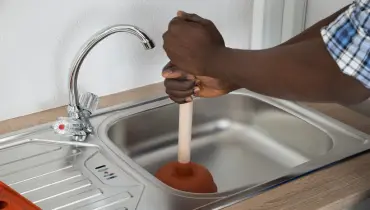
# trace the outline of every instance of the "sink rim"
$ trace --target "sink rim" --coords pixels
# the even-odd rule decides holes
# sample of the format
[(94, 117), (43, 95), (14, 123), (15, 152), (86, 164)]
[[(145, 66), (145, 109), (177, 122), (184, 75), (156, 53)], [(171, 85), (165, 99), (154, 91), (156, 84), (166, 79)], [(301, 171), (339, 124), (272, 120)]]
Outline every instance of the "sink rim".
[[(276, 107), (308, 123), (326, 134), (334, 141), (338, 141), (346, 146), (354, 141), (359, 143), (355, 145), (350, 145), (346, 152), (336, 152), (336, 145), (326, 154), (320, 156), (298, 166), (290, 169), (283, 173), (276, 176), (276, 178), (261, 184), (249, 188), (237, 189), (240, 191), (234, 193), (226, 192), (222, 193), (200, 194), (184, 192), (172, 188), (164, 184), (157, 179), (145, 169), (128, 156), (111, 141), (108, 135), (108, 130), (119, 121), (123, 119), (140, 113), (152, 109), (174, 103), (164, 94), (155, 98), (134, 103), (134, 107), (119, 111), (115, 111), (107, 116), (97, 127), (97, 135), (108, 148), (116, 155), (132, 167), (142, 176), (157, 187), (176, 195), (199, 198), (218, 198), (218, 200), (206, 204), (207, 207), (218, 208), (232, 205), (260, 193), (267, 191), (271, 188), (278, 186), (321, 169), (329, 166), (346, 159), (362, 153), (370, 148), (368, 143), (369, 135), (366, 134), (332, 118), (306, 106), (292, 102), (260, 95), (247, 90), (238, 90), (229, 94), (239, 94), (248, 96), (256, 99)], [(347, 143), (342, 140), (350, 138)]]

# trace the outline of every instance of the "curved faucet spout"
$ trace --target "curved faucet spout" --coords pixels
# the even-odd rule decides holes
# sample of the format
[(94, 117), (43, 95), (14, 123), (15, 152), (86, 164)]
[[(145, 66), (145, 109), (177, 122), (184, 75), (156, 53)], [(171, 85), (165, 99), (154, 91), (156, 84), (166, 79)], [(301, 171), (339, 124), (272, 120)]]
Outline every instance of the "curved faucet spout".
[(92, 49), (96, 45), (101, 41), (107, 37), (111, 35), (119, 32), (123, 32), (132, 34), (139, 38), (142, 43), (143, 47), (147, 50), (155, 48), (154, 42), (140, 29), (134, 26), (130, 25), (113, 25), (102, 30), (93, 35), (84, 45), (79, 52), (76, 57), (71, 67), (70, 75), (69, 88), (69, 105), (73, 107), (74, 111), (78, 112), (82, 111), (79, 102), (79, 95), (77, 87), (77, 83), (79, 71), (82, 64), (85, 58)]
[(78, 90), (77, 83), (80, 68), (84, 60), (93, 47), (97, 45), (102, 40), (111, 35), (119, 32), (123, 32), (132, 34), (139, 38), (143, 46), (146, 50), (153, 49), (155, 46), (153, 42), (143, 31), (136, 27), (131, 25), (113, 25), (102, 30), (94, 34), (83, 46), (78, 53), (73, 62), (70, 70), (69, 81), (69, 104), (67, 107), (69, 117), (61, 117), (54, 123), (52, 127), (56, 133), (71, 136), (73, 140), (82, 141), (86, 139), (87, 135), (93, 132), (93, 127), (90, 122), (89, 118), (93, 111), (97, 106), (99, 97), (91, 93), (83, 93), (80, 98)]

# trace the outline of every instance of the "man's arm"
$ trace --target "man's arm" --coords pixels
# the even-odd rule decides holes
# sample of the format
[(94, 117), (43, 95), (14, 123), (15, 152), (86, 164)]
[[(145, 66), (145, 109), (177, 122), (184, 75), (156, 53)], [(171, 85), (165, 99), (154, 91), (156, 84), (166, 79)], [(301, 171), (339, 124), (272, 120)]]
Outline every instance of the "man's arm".
[[(325, 20), (319, 22), (303, 35), (289, 40), (290, 44), (284, 44), (270, 49), (254, 51), (225, 48), (218, 55), (220, 59), (215, 59), (216, 63), (212, 64), (210, 75), (219, 78), (224, 78), (244, 88), (267, 95), (292, 100), (347, 103), (358, 103), (370, 97), (370, 73), (369, 56), (370, 46), (369, 35), (364, 33), (370, 30), (369, 11), (369, 3), (361, 3), (357, 2), (349, 8), (344, 8)], [(321, 24), (329, 25), (320, 34), (320, 29)], [(342, 14), (335, 21), (331, 19), (338, 14)], [(350, 9), (347, 14), (343, 13), (346, 9)], [(301, 39), (305, 41), (296, 41)]]
[[(192, 85), (192, 81), (184, 81), (184, 72), (180, 73), (179, 71), (174, 74), (174, 66), (168, 64), (164, 67), (162, 75), (166, 78), (164, 84), (166, 88), (166, 91), (174, 101), (179, 102), (183, 102), (194, 93), (196, 95), (202, 97), (214, 97), (218, 95), (213, 93), (221, 93), (225, 94), (240, 88), (240, 87), (227, 81), (223, 78), (224, 79), (220, 79), (205, 77), (198, 77), (198, 79), (202, 85), (201, 90), (198, 86), (197, 92)], [(318, 22), (301, 33), (283, 43), (277, 46), (288, 45), (304, 41), (305, 40), (321, 37), (320, 33), (320, 29), (328, 24), (334, 20), (344, 11), (348, 8), (348, 5), (328, 17)], [(187, 79), (194, 80), (190, 75), (186, 75)], [(168, 73), (169, 69), (171, 69), (171, 74)], [(224, 45), (223, 38), (220, 39)], [(184, 91), (184, 86), (188, 87)], [(222, 37), (220, 33), (218, 36)]]
[(170, 22), (168, 31), (163, 35), (165, 51), (173, 64), (187, 73), (199, 76), (207, 76), (221, 79), (242, 88), (246, 88), (259, 93), (275, 97), (292, 100), (322, 102), (357, 103), (367, 99), (370, 95), (370, 0), (357, 0), (343, 12), (329, 24), (322, 27), (317, 23), (315, 28), (321, 28), (317, 37), (315, 30), (300, 37), (310, 37), (302, 41), (294, 42), (290, 39), (290, 44), (280, 45), (272, 48), (261, 50), (243, 50), (227, 48), (215, 42), (217, 31), (213, 23), (194, 14), (182, 13)]
[(245, 88), (263, 94), (289, 100), (323, 102), (352, 103), (361, 102), (370, 96), (370, 91), (359, 82), (353, 78), (342, 73), (339, 69), (336, 63), (329, 54), (321, 38), (314, 38), (299, 43), (281, 46), (266, 50), (254, 51), (231, 49), (227, 49), (218, 55), (220, 59), (215, 59), (211, 76), (218, 78), (223, 78), (236, 84), (240, 87)]
[(323, 19), (306, 29), (302, 32), (299, 34), (280, 44), (276, 47), (294, 44), (305, 41), (314, 39), (321, 38), (321, 36), (320, 32), (321, 28), (328, 25), (332, 22), (341, 14), (348, 9), (350, 5), (347, 5), (329, 16)]
[(321, 28), (328, 25), (332, 22), (341, 14), (346, 10), (348, 9), (350, 5), (347, 5), (338, 11), (329, 16), (324, 19), (323, 19), (306, 29), (304, 31), (288, 40), (285, 42), (277, 46), (293, 44), (296, 43), (310, 39), (315, 38), (320, 38), (321, 36), (320, 32)]

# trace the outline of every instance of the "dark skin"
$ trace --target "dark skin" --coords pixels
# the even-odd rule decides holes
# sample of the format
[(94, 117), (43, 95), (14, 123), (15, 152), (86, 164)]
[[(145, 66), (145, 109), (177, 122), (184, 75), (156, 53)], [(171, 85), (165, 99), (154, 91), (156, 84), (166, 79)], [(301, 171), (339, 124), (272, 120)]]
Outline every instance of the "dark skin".
[(284, 43), (268, 49), (260, 50), (248, 50), (234, 49), (226, 47), (221, 35), (213, 23), (194, 14), (188, 14), (181, 11), (170, 23), (168, 29), (163, 36), (164, 42), (164, 48), (171, 62), (165, 67), (163, 73), (166, 90), (172, 100), (178, 103), (190, 101), (193, 94), (200, 97), (215, 97), (223, 95), (240, 88), (246, 88), (255, 92), (274, 97), (297, 101), (322, 102), (331, 102), (345, 104), (352, 104), (361, 102), (370, 96), (370, 91), (355, 79), (342, 73), (336, 63), (328, 52), (320, 34), (320, 29), (330, 23), (348, 7), (345, 7), (335, 13), (312, 26), (303, 32)]

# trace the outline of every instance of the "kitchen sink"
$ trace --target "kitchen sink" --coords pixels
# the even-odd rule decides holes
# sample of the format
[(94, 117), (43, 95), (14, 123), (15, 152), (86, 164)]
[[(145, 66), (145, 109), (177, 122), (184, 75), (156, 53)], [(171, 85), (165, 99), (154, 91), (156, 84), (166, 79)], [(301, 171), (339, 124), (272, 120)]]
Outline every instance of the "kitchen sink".
[(171, 188), (155, 178), (154, 174), (162, 165), (177, 158), (177, 145), (179, 106), (171, 101), (165, 93), (136, 101), (129, 101), (125, 103), (99, 110), (88, 118), (95, 131), (82, 142), (74, 141), (69, 137), (55, 134), (52, 123), (10, 133), (0, 137), (0, 180), (9, 185), (44, 210), (58, 209), (69, 210), (75, 209), (138, 210), (188, 210), (192, 209), (217, 210), (234, 204), (292, 180), (370, 149), (368, 135), (302, 105), (295, 103), (264, 96), (245, 90), (238, 90), (222, 97), (207, 99), (196, 98), (194, 104), (192, 150), (192, 161), (203, 165), (210, 170), (218, 187), (218, 193), (201, 194), (185, 192)]
[[(272, 178), (271, 175), (279, 174), (289, 169), (326, 154), (333, 148), (334, 141), (325, 131), (290, 113), (258, 99), (240, 94), (232, 94), (213, 99), (202, 99), (194, 101), (193, 139), (191, 144), (192, 150), (192, 161), (199, 163), (207, 167), (213, 175), (218, 188), (219, 193), (234, 191), (240, 188), (252, 187)], [(167, 105), (152, 109), (120, 119), (109, 128), (107, 133), (109, 138), (135, 162), (152, 174), (156, 173), (157, 169), (170, 161), (177, 160), (177, 141), (179, 106), (172, 103)]]

